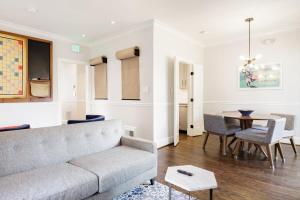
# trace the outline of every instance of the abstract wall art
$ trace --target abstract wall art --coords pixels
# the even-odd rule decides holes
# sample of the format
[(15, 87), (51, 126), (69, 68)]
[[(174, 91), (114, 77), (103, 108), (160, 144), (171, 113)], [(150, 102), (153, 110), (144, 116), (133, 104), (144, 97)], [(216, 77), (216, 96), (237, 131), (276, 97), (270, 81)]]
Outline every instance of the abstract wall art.
[(239, 68), (238, 78), (239, 88), (242, 89), (280, 89), (282, 88), (283, 76), (283, 72), (281, 64), (275, 63), (271, 64), (255, 64), (247, 69), (243, 67)]

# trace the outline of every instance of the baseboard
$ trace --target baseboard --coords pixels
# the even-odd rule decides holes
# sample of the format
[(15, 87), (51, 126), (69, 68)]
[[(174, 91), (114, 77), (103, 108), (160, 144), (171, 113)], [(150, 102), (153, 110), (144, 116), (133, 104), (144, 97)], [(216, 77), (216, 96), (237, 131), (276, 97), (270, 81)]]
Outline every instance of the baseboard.
[(163, 138), (156, 141), (158, 149), (159, 148), (160, 148), (168, 145), (174, 143), (174, 137), (165, 137), (167, 138)]
[[(300, 137), (294, 137), (294, 140), (296, 145), (300, 145)], [(286, 139), (282, 140), (282, 143), (290, 144), (290, 140), (289, 139)]]
[(200, 136), (204, 133), (203, 132), (202, 128), (195, 128), (191, 130), (188, 135), (189, 136), (195, 137), (196, 136)]

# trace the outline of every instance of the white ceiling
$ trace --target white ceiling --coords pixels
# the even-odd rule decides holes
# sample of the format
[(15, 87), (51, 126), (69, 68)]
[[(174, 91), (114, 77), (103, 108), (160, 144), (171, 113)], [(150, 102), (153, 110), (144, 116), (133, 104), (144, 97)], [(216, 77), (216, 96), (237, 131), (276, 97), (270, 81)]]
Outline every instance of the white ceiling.
[[(102, 36), (115, 32), (151, 19), (156, 19), (190, 36), (207, 44), (234, 39), (238, 37), (244, 37), (247, 32), (247, 26), (244, 22), (245, 18), (250, 16), (255, 18), (253, 25), (254, 33), (263, 33), (298, 27), (300, 27), (300, 0), (105, 0), (9, 0), (1, 0), (0, 13), (0, 19), (14, 23), (28, 26), (45, 31), (55, 33), (61, 35), (78, 42), (85, 42), (89, 43), (100, 38)], [(28, 8), (35, 8), (39, 11), (34, 14), (27, 11)], [(198, 33), (203, 30), (207, 31), (204, 35)], [(111, 25), (112, 20), (116, 21), (116, 24)], [(81, 37), (82, 34), (86, 34), (86, 38)]]

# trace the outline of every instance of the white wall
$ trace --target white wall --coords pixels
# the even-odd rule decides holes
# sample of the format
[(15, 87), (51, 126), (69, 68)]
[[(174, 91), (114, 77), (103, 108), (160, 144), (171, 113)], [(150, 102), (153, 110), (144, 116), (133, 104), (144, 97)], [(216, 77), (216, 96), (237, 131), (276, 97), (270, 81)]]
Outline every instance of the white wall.
[(1, 118), (0, 122), (0, 126), (7, 125), (12, 125), (16, 124), (29, 123), (33, 127), (39, 127), (57, 125), (61, 123), (61, 119), (60, 110), (59, 104), (57, 100), (58, 96), (57, 89), (57, 73), (58, 59), (62, 58), (66, 59), (81, 60), (87, 60), (89, 57), (89, 48), (82, 46), (80, 54), (76, 54), (71, 51), (71, 42), (65, 39), (50, 33), (42, 32), (38, 30), (27, 27), (22, 26), (9, 23), (0, 24), (0, 30), (5, 31), (21, 34), (53, 41), (53, 102), (33, 103), (0, 103), (0, 114)]
[[(108, 100), (93, 100), (94, 98), (92, 94), (91, 105), (91, 113), (96, 114), (96, 113), (105, 115), (106, 119), (121, 119), (124, 125), (136, 126), (136, 136), (148, 139), (153, 140), (153, 124), (152, 109), (153, 91), (152, 87), (153, 83), (153, 26), (151, 22), (147, 22), (131, 31), (121, 32), (117, 35), (113, 35), (109, 38), (106, 38), (96, 43), (91, 49), (91, 53), (92, 57), (105, 55), (108, 59), (107, 71), (108, 79)], [(116, 59), (115, 52), (134, 46), (138, 46), (140, 49), (139, 65), (140, 73), (140, 86), (141, 90), (140, 97), (141, 101), (127, 101), (121, 100), (121, 96), (122, 92), (121, 87), (121, 60)]]
[[(204, 54), (205, 65), (204, 74), (204, 97), (205, 101), (204, 108), (205, 112), (219, 113), (224, 110), (235, 110), (239, 108), (246, 108), (253, 109), (259, 113), (268, 113), (273, 112), (297, 114), (297, 121), (296, 126), (297, 132), (297, 136), (300, 136), (300, 36), (300, 30), (293, 30), (295, 31), (277, 33), (262, 37), (253, 39), (252, 50), (253, 48), (253, 55), (261, 53), (263, 56), (259, 63), (270, 63), (277, 62), (281, 63), (284, 68), (283, 90), (249, 90), (243, 91), (238, 89), (237, 85), (237, 71), (242, 62), (238, 59), (240, 55), (247, 55), (247, 41), (239, 41), (229, 44), (207, 47)], [(260, 42), (266, 38), (275, 38), (276, 42), (272, 45), (264, 45)]]
[(154, 107), (153, 114), (155, 140), (158, 144), (158, 146), (163, 146), (173, 142), (173, 133), (174, 135), (173, 126), (173, 77), (174, 57), (181, 57), (185, 62), (199, 64), (203, 64), (203, 49), (201, 45), (193, 41), (176, 31), (159, 22), (155, 21), (154, 26), (154, 57), (153, 86), (154, 90), (153, 103)]
[[(92, 47), (91, 52), (92, 57), (104, 55), (108, 57), (108, 100), (91, 100), (91, 112), (105, 115), (107, 119), (116, 118), (121, 119), (125, 125), (135, 126), (137, 129), (136, 136), (156, 141), (159, 147), (173, 142), (173, 126), (172, 122), (173, 118), (172, 114), (173, 110), (172, 104), (173, 102), (172, 92), (173, 82), (173, 73), (174, 57), (177, 56), (184, 58), (192, 62), (201, 64), (203, 55), (202, 47), (179, 33), (154, 20), (147, 22), (138, 28), (104, 39)], [(141, 50), (140, 65), (141, 101), (121, 101), (121, 62), (115, 58), (115, 52), (133, 46), (139, 46)]]

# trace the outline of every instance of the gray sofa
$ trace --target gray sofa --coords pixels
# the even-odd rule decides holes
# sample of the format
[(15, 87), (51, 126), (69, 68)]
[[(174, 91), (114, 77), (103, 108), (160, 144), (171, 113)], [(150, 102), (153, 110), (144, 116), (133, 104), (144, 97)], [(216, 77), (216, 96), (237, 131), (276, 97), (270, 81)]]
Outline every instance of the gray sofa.
[(109, 121), (97, 122), (42, 128), (4, 132), (0, 134), (0, 200), (29, 200), (33, 199), (46, 200), (56, 200), (99, 199), (107, 200), (127, 191), (140, 184), (156, 177), (157, 173), (157, 149), (154, 143), (147, 141), (130, 137), (123, 137), (122, 123), (117, 120), (111, 120)]

